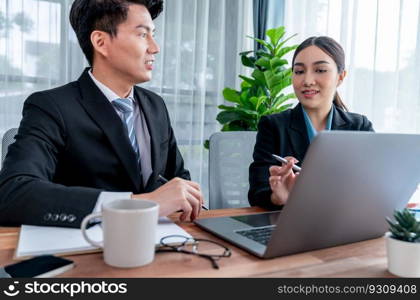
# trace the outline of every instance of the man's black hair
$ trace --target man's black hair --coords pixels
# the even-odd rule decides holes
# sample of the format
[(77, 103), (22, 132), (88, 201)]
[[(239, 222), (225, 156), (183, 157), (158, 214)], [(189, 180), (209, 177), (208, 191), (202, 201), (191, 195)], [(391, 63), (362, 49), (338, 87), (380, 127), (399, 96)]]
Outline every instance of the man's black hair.
[(125, 21), (127, 18), (129, 6), (133, 4), (144, 5), (148, 10), (153, 20), (163, 11), (163, 0), (75, 0), (71, 7), (70, 16), (70, 22), (75, 32), (82, 50), (91, 66), (93, 63), (93, 46), (90, 39), (90, 35), (94, 30), (98, 30), (106, 32), (113, 36), (117, 36), (117, 26)]

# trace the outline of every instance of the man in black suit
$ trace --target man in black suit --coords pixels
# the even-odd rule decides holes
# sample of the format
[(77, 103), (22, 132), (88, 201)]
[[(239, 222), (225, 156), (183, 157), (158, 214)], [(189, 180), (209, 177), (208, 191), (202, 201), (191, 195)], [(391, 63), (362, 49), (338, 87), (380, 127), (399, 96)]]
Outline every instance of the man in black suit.
[[(0, 174), (0, 225), (27, 224), (78, 227), (84, 216), (100, 209), (102, 203), (121, 198), (141, 198), (156, 201), (160, 206), (160, 215), (166, 215), (182, 209), (181, 220), (194, 219), (199, 215), (203, 200), (199, 185), (191, 181), (176, 143), (166, 107), (161, 97), (134, 84), (150, 81), (155, 56), (160, 50), (154, 39), (154, 20), (163, 9), (163, 0), (75, 0), (70, 11), (70, 21), (91, 68), (85, 70), (78, 80), (57, 88), (32, 94), (24, 103), (23, 116), (15, 142), (10, 147)], [(161, 176), (170, 180), (167, 184), (158, 180)]]

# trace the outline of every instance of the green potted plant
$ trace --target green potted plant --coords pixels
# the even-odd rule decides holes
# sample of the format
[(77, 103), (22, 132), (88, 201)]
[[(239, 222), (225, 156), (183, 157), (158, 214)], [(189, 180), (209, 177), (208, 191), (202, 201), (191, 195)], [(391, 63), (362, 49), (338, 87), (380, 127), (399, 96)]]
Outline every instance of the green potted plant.
[[(270, 39), (266, 41), (249, 36), (263, 46), (257, 51), (248, 51), (240, 53), (241, 61), (243, 65), (252, 69), (251, 78), (243, 75), (238, 76), (242, 79), (240, 91), (227, 87), (223, 91), (224, 99), (234, 105), (221, 105), (217, 107), (222, 111), (217, 116), (217, 120), (222, 126), (221, 131), (256, 131), (259, 121), (262, 116), (281, 112), (293, 106), (287, 101), (296, 97), (294, 93), (285, 93), (284, 90), (291, 85), (292, 68), (288, 66), (288, 61), (283, 57), (288, 53), (296, 49), (298, 45), (286, 46), (286, 43), (296, 35), (284, 39), (285, 33), (285, 29), (282, 25), (281, 27), (270, 29), (266, 31), (266, 36)], [(205, 144), (208, 149), (208, 139)]]
[(388, 264), (388, 270), (395, 275), (403, 277), (420, 277), (420, 221), (416, 219), (415, 215), (407, 209), (404, 209), (399, 211), (397, 209), (394, 213), (395, 222), (388, 218), (387, 219), (389, 226), (389, 232), (385, 233), (386, 241)]

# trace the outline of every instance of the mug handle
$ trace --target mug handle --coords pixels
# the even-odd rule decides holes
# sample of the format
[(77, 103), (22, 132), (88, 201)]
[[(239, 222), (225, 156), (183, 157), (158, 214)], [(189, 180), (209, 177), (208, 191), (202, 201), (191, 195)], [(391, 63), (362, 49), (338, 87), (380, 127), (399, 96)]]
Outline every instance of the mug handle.
[(81, 229), (83, 236), (87, 242), (94, 246), (99, 248), (103, 248), (103, 245), (96, 241), (91, 240), (87, 234), (86, 231), (86, 227), (91, 219), (97, 218), (101, 218), (102, 217), (102, 213), (101, 212), (97, 212), (86, 216), (83, 220), (81, 224)]

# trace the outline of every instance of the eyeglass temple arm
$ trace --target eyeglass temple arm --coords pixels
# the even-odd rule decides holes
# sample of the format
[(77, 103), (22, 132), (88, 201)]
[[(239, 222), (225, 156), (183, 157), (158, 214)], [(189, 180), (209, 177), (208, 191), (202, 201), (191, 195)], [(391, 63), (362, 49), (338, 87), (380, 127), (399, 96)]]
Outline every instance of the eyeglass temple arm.
[(200, 254), (196, 253), (198, 254), (195, 254), (201, 257), (206, 258), (209, 260), (210, 260), (211, 263), (214, 269), (219, 269), (219, 267), (216, 261), (212, 256)]

